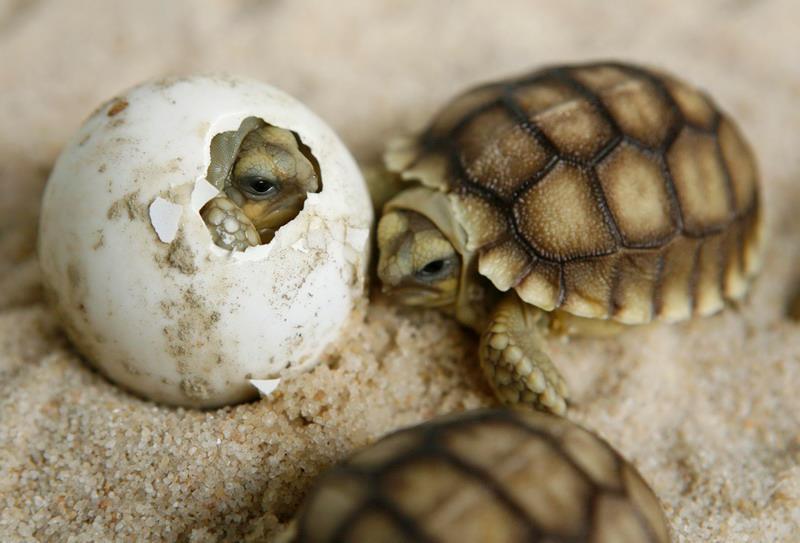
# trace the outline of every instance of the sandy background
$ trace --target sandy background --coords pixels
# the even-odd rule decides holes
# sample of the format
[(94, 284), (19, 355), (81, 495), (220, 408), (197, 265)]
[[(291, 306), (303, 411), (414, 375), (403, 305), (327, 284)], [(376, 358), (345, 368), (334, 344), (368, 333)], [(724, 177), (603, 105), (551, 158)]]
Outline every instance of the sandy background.
[(69, 348), (41, 297), (34, 253), (39, 198), (48, 172), (63, 143), (98, 103), (142, 79), (177, 72), (224, 70), (260, 78), (291, 92), (331, 123), (362, 162), (375, 160), (386, 137), (419, 127), (440, 104), (466, 85), (554, 61), (616, 56), (661, 65), (708, 89), (737, 120), (755, 146), (762, 168), (770, 242), (764, 273), (744, 307), (682, 326), (655, 326), (629, 332), (616, 341), (580, 340), (554, 348), (579, 406), (569, 415), (604, 436), (637, 466), (662, 500), (677, 541), (797, 541), (800, 537), (800, 328), (783, 317), (786, 300), (800, 274), (800, 183), (800, 36), (797, 28), (800, 6), (793, 0), (719, 0), (674, 2), (530, 1), (278, 1), (197, 2), (0, 0), (0, 348), (0, 541), (261, 540), (290, 518), (315, 474), (334, 461), (389, 430), (453, 410), (486, 404), (490, 399), (476, 370), (474, 338), (435, 313), (396, 309), (376, 299), (363, 326), (353, 327), (347, 348), (311, 373), (285, 383), (273, 399), (207, 413), (160, 407), (125, 394), (86, 367)]

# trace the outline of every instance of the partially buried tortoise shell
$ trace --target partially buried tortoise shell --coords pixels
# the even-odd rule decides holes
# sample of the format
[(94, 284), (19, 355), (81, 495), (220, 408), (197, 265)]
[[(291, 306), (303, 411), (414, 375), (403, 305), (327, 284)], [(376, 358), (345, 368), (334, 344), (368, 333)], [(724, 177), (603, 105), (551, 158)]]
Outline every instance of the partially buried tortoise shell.
[(465, 543), (560, 542), (629, 543), (669, 541), (667, 525), (657, 498), (633, 467), (601, 439), (565, 419), (539, 412), (474, 411), (393, 433), (322, 476), (310, 493), (285, 541), (309, 543), (338, 542), (416, 542)]
[[(386, 203), (378, 231), (380, 258), (378, 272), (385, 289), (402, 303), (440, 308), (482, 333), (481, 362), (498, 395), (509, 403), (522, 403), (559, 412), (565, 410), (566, 386), (547, 356), (533, 328), (547, 332), (585, 329), (585, 319), (625, 324), (642, 324), (652, 320), (675, 321), (715, 313), (727, 302), (742, 299), (760, 264), (762, 219), (755, 157), (732, 120), (703, 92), (662, 72), (619, 62), (548, 67), (520, 77), (479, 86), (452, 100), (420, 135), (392, 143), (385, 156), (387, 169), (416, 184)], [(497, 304), (500, 292), (512, 292)]]

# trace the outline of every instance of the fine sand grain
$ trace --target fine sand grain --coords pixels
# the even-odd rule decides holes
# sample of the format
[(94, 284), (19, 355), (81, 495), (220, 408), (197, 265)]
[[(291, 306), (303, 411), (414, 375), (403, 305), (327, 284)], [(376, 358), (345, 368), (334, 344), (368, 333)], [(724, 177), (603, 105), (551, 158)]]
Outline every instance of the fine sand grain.
[(312, 372), (284, 382), (269, 400), (208, 412), (161, 407), (129, 395), (88, 368), (70, 348), (42, 300), (34, 249), (38, 205), (48, 170), (69, 136), (97, 104), (141, 79), (177, 72), (225, 70), (263, 79), (294, 94), (331, 123), (364, 164), (375, 160), (386, 138), (420, 126), (451, 95), (467, 85), (553, 61), (614, 57), (660, 65), (708, 89), (739, 123), (760, 157), (769, 240), (764, 272), (746, 303), (712, 318), (675, 326), (652, 325), (609, 340), (577, 340), (552, 347), (571, 386), (576, 406), (569, 416), (603, 436), (637, 466), (662, 500), (677, 542), (793, 542), (800, 537), (800, 326), (784, 319), (784, 308), (800, 277), (800, 76), (797, 2), (790, 0), (711, 0), (706, 2), (462, 1), (409, 2), (305, 1), (88, 2), (0, 1), (0, 311), (0, 541), (266, 541), (291, 517), (316, 474), (345, 455), (390, 430), (446, 412), (490, 404), (491, 398), (477, 370), (474, 337), (435, 312), (395, 308), (376, 295), (361, 324), (349, 329), (343, 345)]

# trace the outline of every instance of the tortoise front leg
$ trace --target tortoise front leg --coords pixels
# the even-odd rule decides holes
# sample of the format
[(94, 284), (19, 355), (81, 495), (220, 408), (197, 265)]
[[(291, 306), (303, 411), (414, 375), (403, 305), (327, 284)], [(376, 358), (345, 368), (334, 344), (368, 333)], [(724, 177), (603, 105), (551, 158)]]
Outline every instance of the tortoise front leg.
[(561, 415), (565, 413), (568, 394), (566, 383), (544, 350), (550, 324), (551, 314), (523, 302), (514, 293), (510, 293), (498, 303), (493, 312), (488, 325), (481, 338), (480, 345), (480, 360), (483, 370), (500, 401), (513, 406), (522, 405)]
[(261, 243), (260, 236), (250, 220), (238, 206), (227, 195), (223, 193), (208, 202), (201, 210), (201, 215), (210, 231), (214, 243), (218, 246), (228, 250), (243, 251), (249, 247), (256, 246)]

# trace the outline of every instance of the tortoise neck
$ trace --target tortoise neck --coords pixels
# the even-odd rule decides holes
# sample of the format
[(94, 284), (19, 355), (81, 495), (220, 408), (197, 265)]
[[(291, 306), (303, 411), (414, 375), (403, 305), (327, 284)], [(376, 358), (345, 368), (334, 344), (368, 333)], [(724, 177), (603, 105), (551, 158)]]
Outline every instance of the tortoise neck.
[(394, 210), (406, 210), (420, 213), (433, 223), (440, 232), (447, 238), (461, 258), (461, 269), (458, 291), (455, 303), (441, 310), (454, 316), (459, 322), (481, 332), (488, 318), (488, 314), (496, 298), (494, 291), (478, 272), (478, 254), (467, 249), (467, 234), (456, 220), (448, 194), (439, 190), (419, 186), (404, 190), (384, 205), (384, 213)]

